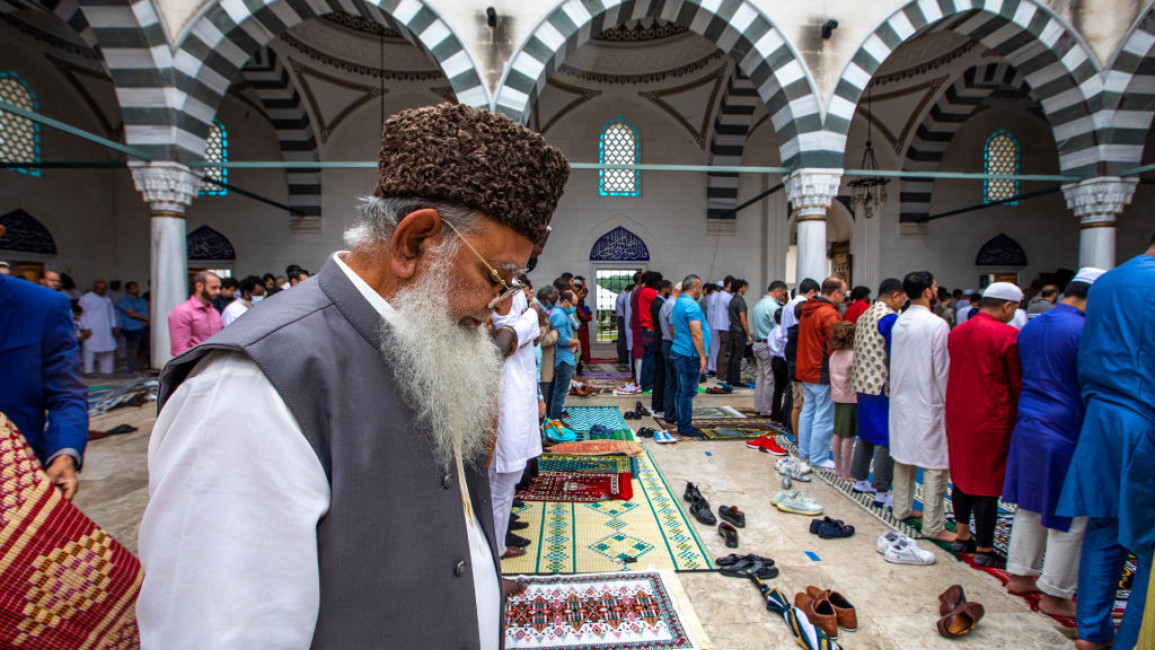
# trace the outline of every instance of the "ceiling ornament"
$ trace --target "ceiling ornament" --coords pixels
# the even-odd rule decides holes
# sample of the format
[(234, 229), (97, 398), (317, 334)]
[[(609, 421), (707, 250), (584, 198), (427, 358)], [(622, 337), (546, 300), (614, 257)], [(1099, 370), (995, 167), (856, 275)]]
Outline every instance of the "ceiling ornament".
[(56, 49), (86, 58), (102, 62), (102, 56), (96, 50), (85, 45), (76, 43), (44, 31), (21, 20), (17, 17), (6, 13), (0, 13), (0, 19), (17, 30), (34, 39), (43, 42)]
[(851, 190), (851, 201), (854, 213), (862, 212), (866, 219), (870, 219), (877, 213), (881, 213), (887, 198), (885, 187), (890, 181), (889, 177), (877, 176), (878, 166), (873, 149), (871, 136), (873, 117), (871, 104), (872, 96), (868, 90), (867, 97), (867, 134), (866, 145), (859, 168), (867, 173), (852, 180), (847, 183)]
[(320, 16), (323, 20), (340, 27), (377, 37), (382, 36), (388, 38), (405, 39), (400, 33), (368, 18), (343, 12), (334, 12)]
[(312, 59), (326, 65), (345, 72), (387, 81), (416, 82), (424, 82), (440, 80), (444, 80), (444, 75), (441, 70), (420, 71), (397, 70), (383, 69), (341, 59), (320, 51), (286, 33), (280, 37), (286, 44)]
[(690, 32), (689, 28), (676, 24), (652, 18), (645, 18), (635, 21), (630, 21), (592, 37), (592, 40), (597, 41), (623, 43), (638, 43), (655, 41), (680, 35)]
[[(639, 92), (638, 95), (652, 102), (676, 119), (694, 138), (700, 148), (705, 149), (707, 137), (716, 105), (718, 96), (724, 81), (727, 68), (723, 66), (711, 74), (692, 82), (671, 88), (649, 92)], [(701, 109), (702, 118), (699, 126), (693, 126), (682, 112), (668, 102), (674, 95), (686, 93), (712, 84), (706, 104)]]
[(575, 96), (570, 102), (565, 105), (542, 126), (541, 117), (539, 111), (540, 101), (534, 103), (533, 109), (534, 123), (539, 133), (544, 134), (557, 122), (576, 107), (602, 94), (600, 90), (587, 89), (563, 83), (553, 79), (548, 79), (547, 85), (560, 91)]
[[(976, 41), (969, 41), (938, 57), (915, 66), (894, 72), (876, 76), (869, 82), (867, 88), (894, 83), (923, 75), (965, 56), (979, 45)], [(991, 51), (984, 49), (984, 56)]]
[[(380, 95), (384, 91), (377, 86), (360, 84), (326, 74), (308, 67), (294, 60), (290, 60), (313, 115), (317, 120), (319, 134), (323, 144), (340, 124), (356, 110)], [(331, 91), (333, 86), (353, 92), (345, 106), (329, 108), (329, 113), (335, 113), (331, 117), (326, 115), (325, 109), (318, 101), (318, 97), (324, 96), (332, 100), (335, 94)], [(314, 86), (318, 86), (317, 91), (324, 89), (325, 93), (315, 92)]]
[(609, 74), (584, 70), (563, 64), (557, 68), (560, 72), (574, 78), (606, 85), (634, 85), (660, 82), (672, 78), (679, 78), (697, 72), (706, 68), (712, 63), (726, 56), (721, 50), (716, 50), (707, 56), (687, 64), (674, 68), (658, 72), (630, 74)]
[[(114, 117), (107, 114), (95, 98), (87, 86), (84, 80), (91, 80), (109, 85), (107, 89), (110, 94), (114, 92), (111, 79), (101, 70), (96, 70), (72, 63), (48, 54), (44, 55), (78, 94), (88, 108), (88, 112), (98, 120), (107, 138), (118, 141), (123, 137), (123, 121), (117, 120), (114, 124)], [(114, 101), (113, 106), (118, 106)]]

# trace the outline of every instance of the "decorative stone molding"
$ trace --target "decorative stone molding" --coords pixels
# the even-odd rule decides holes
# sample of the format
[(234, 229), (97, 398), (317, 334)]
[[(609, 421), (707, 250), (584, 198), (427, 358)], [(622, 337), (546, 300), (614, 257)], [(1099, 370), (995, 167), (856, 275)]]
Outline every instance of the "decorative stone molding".
[(1135, 178), (1099, 177), (1072, 184), (1064, 185), (1062, 189), (1068, 208), (1072, 210), (1079, 221), (1082, 229), (1102, 227), (1114, 227), (1115, 219), (1131, 201), (1138, 182)]
[(826, 213), (838, 191), (843, 169), (803, 168), (791, 172), (785, 179), (785, 187), (788, 199), (798, 220), (825, 219)]
[(193, 170), (179, 163), (168, 161), (163, 161), (130, 167), (136, 189), (142, 193), (144, 201), (149, 203), (153, 212), (173, 212), (182, 215), (195, 197), (201, 180), (202, 172)]
[(903, 222), (899, 224), (899, 237), (903, 239), (924, 239), (928, 236), (929, 224), (925, 222)]
[(290, 228), (292, 233), (297, 234), (322, 234), (322, 220), (320, 216), (306, 216), (304, 217), (294, 217), (290, 219)]
[(707, 236), (735, 236), (737, 227), (737, 219), (707, 219)]

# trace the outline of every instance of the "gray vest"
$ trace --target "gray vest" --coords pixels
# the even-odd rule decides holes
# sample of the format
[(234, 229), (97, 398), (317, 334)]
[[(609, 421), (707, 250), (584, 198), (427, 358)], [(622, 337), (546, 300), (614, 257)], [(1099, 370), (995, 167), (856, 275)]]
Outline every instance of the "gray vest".
[[(456, 471), (440, 468), (416, 427), (414, 415), (398, 395), (394, 377), (379, 351), (384, 321), (331, 259), (316, 277), (260, 303), (219, 334), (168, 363), (161, 377), (159, 399), (161, 408), (204, 355), (213, 350), (241, 351), (257, 364), (285, 402), (324, 467), (331, 489), (331, 508), (317, 526), (320, 586), (319, 615), (312, 645), (314, 649), (439, 648), (477, 648), (479, 644), (476, 605), (468, 542)], [(494, 538), (490, 492), (486, 469), (465, 467), (471, 501), (489, 542), (496, 564), (481, 570), (499, 570)]]

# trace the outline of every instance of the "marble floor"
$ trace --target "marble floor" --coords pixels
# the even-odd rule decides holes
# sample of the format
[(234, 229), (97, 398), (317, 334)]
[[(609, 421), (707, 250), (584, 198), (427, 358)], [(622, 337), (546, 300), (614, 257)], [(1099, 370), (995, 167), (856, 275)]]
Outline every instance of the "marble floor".
[[(935, 552), (939, 561), (933, 566), (890, 565), (875, 550), (875, 541), (887, 528), (819, 480), (804, 485), (807, 495), (824, 504), (826, 514), (857, 526), (856, 536), (844, 540), (822, 540), (808, 532), (810, 518), (778, 512), (768, 501), (780, 487), (773, 456), (748, 449), (739, 441), (685, 441), (661, 447), (646, 439), (645, 444), (675, 492), (680, 495), (686, 481), (696, 482), (713, 507), (734, 504), (747, 513), (747, 527), (741, 530), (739, 552), (773, 557), (782, 574), (772, 582), (790, 597), (810, 585), (838, 590), (858, 609), (859, 631), (840, 634), (839, 643), (848, 650), (1011, 649), (1073, 648), (1074, 631), (1063, 628), (1047, 616), (1029, 611), (1021, 599), (1006, 595), (996, 579), (954, 560), (949, 554), (928, 543), (921, 545)], [(147, 502), (147, 449), (156, 405), (119, 409), (92, 419), (92, 429), (106, 429), (124, 423), (139, 427), (139, 431), (92, 442), (88, 448), (77, 505), (125, 545), (135, 552), (140, 519)], [(686, 573), (679, 576), (715, 650), (797, 648), (782, 619), (766, 610), (761, 596), (751, 583), (713, 573)], [(938, 616), (938, 595), (952, 584), (962, 584), (969, 600), (983, 604), (987, 614), (974, 633), (953, 642), (939, 637), (933, 628)], [(698, 404), (726, 404), (741, 408), (752, 406), (752, 391), (741, 390), (729, 396), (699, 395)], [(731, 553), (713, 528), (695, 523), (704, 542), (716, 557)], [(630, 410), (637, 398), (617, 397), (572, 398), (571, 404), (614, 404)], [(657, 427), (648, 417), (631, 425)]]

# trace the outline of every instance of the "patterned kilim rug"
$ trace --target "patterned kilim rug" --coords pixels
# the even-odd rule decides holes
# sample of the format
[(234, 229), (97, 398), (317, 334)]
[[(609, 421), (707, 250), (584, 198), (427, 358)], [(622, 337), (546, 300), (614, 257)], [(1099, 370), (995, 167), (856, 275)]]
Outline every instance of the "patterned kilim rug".
[[(630, 568), (691, 570), (714, 568), (711, 557), (694, 528), (677, 503), (678, 496), (672, 492), (651, 458), (647, 452), (638, 458), (638, 472), (634, 475), (632, 500), (579, 503), (554, 501), (526, 503), (525, 507), (513, 509), (530, 527), (517, 533), (532, 540), (526, 556), (502, 561), (503, 573), (567, 573), (617, 571)], [(624, 561), (627, 557), (636, 559), (636, 563)]]
[(579, 433), (588, 432), (596, 424), (600, 424), (613, 431), (631, 430), (618, 406), (567, 406), (566, 410), (570, 413), (570, 417), (565, 419), (568, 427)]
[(742, 412), (730, 406), (723, 405), (713, 406), (694, 406), (693, 411), (693, 420), (732, 419), (745, 419), (746, 417)]
[(139, 647), (134, 605), (144, 576), (136, 558), (62, 496), (44, 473), (18, 430), (0, 413), (0, 647), (69, 650)]
[(702, 431), (706, 440), (743, 440), (759, 438), (766, 433), (766, 429), (738, 428), (716, 427), (699, 427)]
[(517, 576), (518, 580), (526, 585), (526, 593), (506, 601), (506, 648), (545, 650), (590, 650), (630, 648), (646, 650), (697, 650), (711, 647), (676, 575), (671, 571), (606, 573), (571, 576)]
[(526, 501), (546, 502), (551, 501), (579, 503), (590, 503), (614, 500), (628, 500), (632, 498), (632, 473), (597, 473), (582, 471), (550, 471), (538, 473), (526, 488), (517, 492), (517, 498)]

